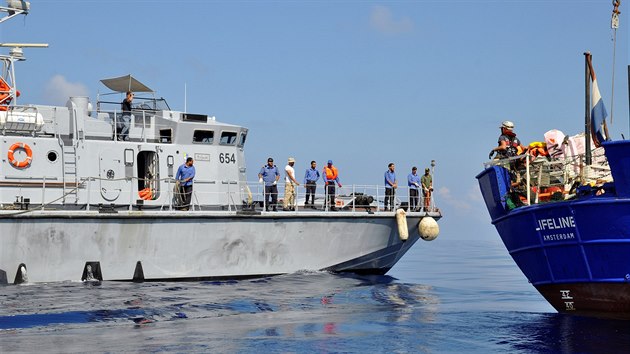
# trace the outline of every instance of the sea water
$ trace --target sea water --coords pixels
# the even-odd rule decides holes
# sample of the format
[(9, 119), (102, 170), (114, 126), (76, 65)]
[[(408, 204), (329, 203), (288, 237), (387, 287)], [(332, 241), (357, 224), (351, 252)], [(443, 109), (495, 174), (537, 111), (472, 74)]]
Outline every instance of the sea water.
[(512, 261), (497, 237), (457, 240), (442, 236), (432, 242), (419, 241), (388, 275), (367, 277), (329, 274), (324, 272), (306, 272), (254, 280), (207, 282), (122, 283), (114, 282), (90, 283), (71, 282), (0, 287), (0, 352), (189, 352), (304, 353), (539, 353), (617, 353), (630, 351), (630, 322), (580, 317), (557, 314), (526, 280)]

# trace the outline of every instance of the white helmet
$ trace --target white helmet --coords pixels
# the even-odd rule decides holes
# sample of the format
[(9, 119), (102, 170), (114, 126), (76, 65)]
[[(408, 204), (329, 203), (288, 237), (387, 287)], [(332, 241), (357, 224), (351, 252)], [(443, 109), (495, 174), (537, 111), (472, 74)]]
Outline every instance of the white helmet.
[(514, 129), (514, 123), (506, 120), (507, 121), (503, 121), (502, 124), (501, 128), (503, 128), (507, 129), (511, 131)]

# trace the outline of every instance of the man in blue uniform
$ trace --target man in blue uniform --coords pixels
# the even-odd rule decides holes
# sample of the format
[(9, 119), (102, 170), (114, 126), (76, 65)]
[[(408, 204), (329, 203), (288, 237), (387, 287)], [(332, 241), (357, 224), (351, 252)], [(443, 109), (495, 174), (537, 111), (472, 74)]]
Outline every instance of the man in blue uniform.
[(395, 190), (397, 187), (397, 182), (395, 172), (395, 163), (388, 163), (388, 169), (384, 175), (385, 191), (384, 210), (389, 211), (393, 210), (394, 206), (394, 202)]
[(192, 157), (187, 157), (186, 162), (179, 167), (177, 171), (175, 179), (179, 182), (180, 186), (180, 190), (182, 194), (182, 210), (189, 210), (191, 203), (191, 198), (193, 186), (193, 180), (195, 176), (195, 168), (193, 165), (194, 162)]
[(419, 211), (420, 206), (418, 202), (419, 201), (419, 197), (420, 177), (417, 173), (417, 167), (412, 167), (412, 172), (408, 176), (408, 183), (410, 199), (410, 211)]
[(264, 194), (264, 198), (266, 205), (266, 211), (269, 211), (270, 205), (273, 209), (273, 211), (277, 211), (277, 194), (278, 196), (277, 181), (279, 180), (280, 176), (277, 166), (273, 164), (274, 160), (270, 157), (269, 157), (266, 165), (262, 167), (258, 175), (260, 182), (265, 184)]
[(305, 171), (304, 183), (306, 190), (306, 198), (304, 206), (305, 207), (309, 206), (309, 199), (311, 199), (310, 207), (315, 209), (314, 202), (315, 204), (316, 183), (320, 177), (320, 172), (316, 168), (316, 161), (311, 161), (311, 167)]

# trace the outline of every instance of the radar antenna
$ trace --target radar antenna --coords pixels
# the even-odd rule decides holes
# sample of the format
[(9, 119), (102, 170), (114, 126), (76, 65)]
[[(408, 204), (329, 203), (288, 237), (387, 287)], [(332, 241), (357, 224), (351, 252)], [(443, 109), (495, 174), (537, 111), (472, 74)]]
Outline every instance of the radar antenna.
[[(0, 111), (6, 111), (8, 107), (13, 106), (17, 104), (17, 98), (20, 94), (16, 87), (15, 62), (26, 60), (22, 48), (46, 48), (49, 44), (39, 43), (0, 43), (0, 47), (5, 47), (10, 48), (9, 55), (0, 54), (0, 62), (2, 66), (0, 73)], [(7, 6), (0, 6), (0, 16), (5, 15), (4, 17), (0, 17), (0, 23), (8, 20), (18, 15), (28, 15), (30, 8), (30, 3), (24, 0), (7, 0)]]
[(5, 13), (6, 15), (0, 19), (0, 23), (10, 19), (18, 15), (27, 15), (30, 9), (30, 2), (22, 0), (7, 0), (7, 6), (0, 6), (0, 13)]

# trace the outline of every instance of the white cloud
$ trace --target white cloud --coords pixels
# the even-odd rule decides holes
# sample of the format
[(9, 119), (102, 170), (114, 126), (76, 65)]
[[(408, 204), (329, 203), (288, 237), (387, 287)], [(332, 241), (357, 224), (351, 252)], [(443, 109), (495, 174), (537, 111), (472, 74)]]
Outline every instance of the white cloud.
[(89, 96), (89, 91), (87, 87), (80, 83), (76, 83), (68, 82), (64, 76), (60, 75), (55, 75), (47, 82), (44, 88), (44, 99), (47, 103), (57, 105), (65, 105), (70, 96)]
[(467, 198), (459, 197), (452, 194), (450, 189), (446, 187), (442, 187), (437, 190), (437, 198), (436, 203), (444, 203), (456, 209), (460, 210), (464, 210), (466, 211), (472, 209), (472, 207)]
[(379, 32), (387, 34), (396, 34), (409, 32), (413, 30), (414, 25), (409, 17), (403, 17), (399, 19), (395, 19), (390, 9), (384, 6), (377, 6), (372, 7), (370, 18), (370, 23), (371, 27)]

